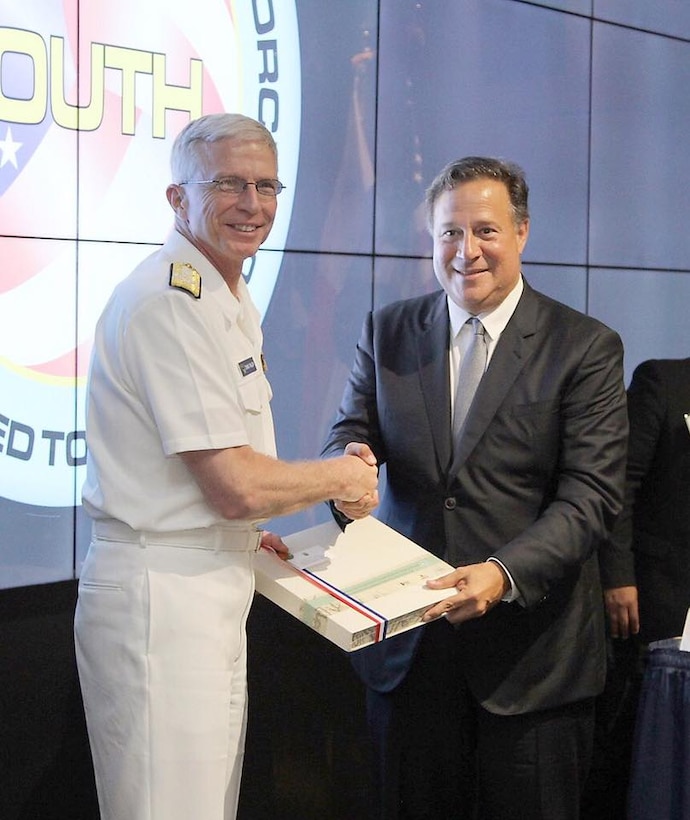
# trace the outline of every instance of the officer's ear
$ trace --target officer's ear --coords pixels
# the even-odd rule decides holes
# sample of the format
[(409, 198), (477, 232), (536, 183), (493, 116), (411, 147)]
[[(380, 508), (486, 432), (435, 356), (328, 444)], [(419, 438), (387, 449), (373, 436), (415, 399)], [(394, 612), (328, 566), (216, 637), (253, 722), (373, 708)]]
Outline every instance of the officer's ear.
[(166, 188), (166, 196), (170, 205), (176, 214), (176, 215), (184, 217), (184, 213), (186, 209), (186, 196), (183, 185), (172, 183)]

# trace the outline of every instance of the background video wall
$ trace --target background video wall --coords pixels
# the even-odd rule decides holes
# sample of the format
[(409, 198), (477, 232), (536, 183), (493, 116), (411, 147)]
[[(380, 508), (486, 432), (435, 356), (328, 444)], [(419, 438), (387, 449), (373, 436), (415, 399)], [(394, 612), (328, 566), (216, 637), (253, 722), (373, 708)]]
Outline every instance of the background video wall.
[[(532, 225), (523, 270), (531, 285), (606, 322), (621, 334), (626, 348), (626, 379), (642, 359), (690, 356), (690, 232), (685, 228), (690, 214), (690, 6), (683, 0), (550, 0), (333, 0), (122, 0), (118, 5), (99, 0), (0, 0), (0, 583), (1, 588), (74, 578), (88, 546), (89, 525), (79, 503), (86, 451), (83, 429), (85, 384), (94, 323), (114, 284), (163, 240), (173, 221), (165, 196), (170, 145), (190, 116), (235, 109), (261, 119), (277, 136), (281, 180), (288, 186), (279, 199), (278, 219), (268, 242), (246, 269), (250, 289), (261, 311), (280, 457), (316, 458), (339, 401), (364, 316), (372, 307), (436, 288), (422, 206), (424, 189), (444, 163), (467, 154), (495, 154), (522, 164), (530, 183)], [(269, 523), (281, 535), (326, 519), (324, 506)]]

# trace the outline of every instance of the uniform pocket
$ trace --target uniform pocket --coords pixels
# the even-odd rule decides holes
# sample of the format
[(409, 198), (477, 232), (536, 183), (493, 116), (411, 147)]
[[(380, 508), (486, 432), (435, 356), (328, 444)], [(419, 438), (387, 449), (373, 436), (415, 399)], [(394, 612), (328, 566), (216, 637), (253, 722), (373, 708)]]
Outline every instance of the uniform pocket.
[(266, 383), (261, 373), (251, 378), (246, 378), (239, 382), (238, 387), (238, 391), (241, 403), (245, 411), (256, 414), (261, 412), (267, 400), (267, 394)]

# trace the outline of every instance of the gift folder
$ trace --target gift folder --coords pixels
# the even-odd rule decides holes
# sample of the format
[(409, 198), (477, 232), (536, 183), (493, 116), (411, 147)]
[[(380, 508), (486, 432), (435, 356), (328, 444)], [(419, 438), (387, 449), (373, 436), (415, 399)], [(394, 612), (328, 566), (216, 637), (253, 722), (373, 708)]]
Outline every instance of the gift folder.
[(291, 554), (289, 561), (283, 561), (270, 551), (262, 549), (257, 553), (255, 563), (256, 591), (345, 651), (353, 651), (421, 625), (423, 613), (430, 607), (453, 594), (454, 589), (433, 590), (425, 587), (426, 581), (451, 572), (453, 567), (373, 517), (369, 517), (349, 523), (343, 532), (334, 520), (284, 537)]

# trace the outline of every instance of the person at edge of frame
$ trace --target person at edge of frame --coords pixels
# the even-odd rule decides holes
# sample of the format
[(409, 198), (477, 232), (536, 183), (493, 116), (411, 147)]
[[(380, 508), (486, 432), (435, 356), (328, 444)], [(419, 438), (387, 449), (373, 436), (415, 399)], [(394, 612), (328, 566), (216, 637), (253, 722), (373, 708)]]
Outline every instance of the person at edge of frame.
[(592, 775), (591, 796), (610, 812), (605, 819), (626, 818), (635, 729), (639, 699), (650, 644), (682, 635), (690, 602), (690, 507), (687, 503), (687, 490), (690, 473), (690, 358), (645, 360), (635, 367), (627, 392), (630, 429), (624, 506), (611, 534), (600, 549), (600, 568), (609, 628), (609, 672), (606, 687), (597, 705), (597, 769)]

